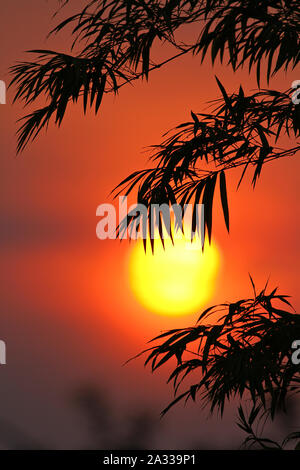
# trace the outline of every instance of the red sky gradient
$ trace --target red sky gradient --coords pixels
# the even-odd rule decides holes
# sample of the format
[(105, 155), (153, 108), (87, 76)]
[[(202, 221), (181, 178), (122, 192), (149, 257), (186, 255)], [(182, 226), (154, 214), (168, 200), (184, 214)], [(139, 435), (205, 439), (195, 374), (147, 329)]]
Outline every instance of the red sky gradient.
[[(241, 83), (247, 91), (256, 88), (255, 74), (249, 76), (246, 70), (233, 74), (229, 67), (217, 65), (213, 69), (208, 59), (203, 66), (197, 57), (185, 57), (150, 75), (149, 83), (139, 82), (122, 88), (118, 97), (106, 96), (98, 117), (91, 111), (84, 117), (81, 105), (69, 107), (60, 130), (52, 126), (16, 158), (16, 120), (24, 114), (19, 104), (12, 106), (13, 93), (9, 90), (6, 105), (0, 107), (1, 133), (1, 191), (0, 206), (1, 220), (0, 243), (2, 264), (0, 285), (1, 307), (0, 338), (7, 341), (7, 365), (0, 368), (1, 399), (0, 416), (10, 421), (35, 438), (57, 447), (79, 447), (85, 438), (80, 419), (68, 403), (72, 391), (81, 384), (92, 383), (108, 392), (116, 406), (126, 409), (147, 408), (156, 416), (171, 397), (171, 388), (165, 385), (168, 371), (152, 376), (138, 360), (123, 368), (124, 361), (144, 348), (146, 341), (164, 329), (188, 326), (196, 320), (197, 315), (181, 317), (161, 317), (145, 310), (136, 300), (130, 290), (127, 277), (129, 245), (127, 241), (101, 241), (96, 238), (96, 209), (99, 204), (113, 201), (108, 192), (132, 171), (144, 167), (147, 156), (143, 151), (144, 147), (161, 142), (162, 133), (180, 123), (190, 119), (190, 110), (201, 112), (206, 102), (220, 95), (213, 74), (218, 76), (228, 91), (236, 91)], [(269, 276), (271, 285), (292, 296), (294, 307), (299, 307), (299, 161), (296, 157), (266, 165), (254, 192), (248, 176), (237, 193), (234, 186), (240, 173), (233, 173), (229, 192), (231, 225), (229, 237), (216, 203), (214, 215), (214, 237), (221, 250), (222, 266), (212, 304), (246, 297), (251, 294), (248, 272), (252, 275), (258, 287), (262, 287)], [(9, 81), (7, 70), (17, 60), (25, 59), (24, 50), (35, 48), (64, 48), (64, 35), (45, 41), (46, 34), (59, 20), (50, 20), (56, 6), (56, 1), (32, 0), (21, 2), (12, 0), (1, 7), (1, 44), (0, 79)], [(236, 436), (226, 437), (226, 422), (217, 425), (215, 420), (205, 422), (205, 415), (192, 404), (184, 413), (180, 407), (160, 424), (159, 441), (160, 446), (180, 448), (197, 439), (205, 443), (214, 441), (215, 446), (229, 445)], [(272, 89), (286, 90), (300, 76), (299, 71), (278, 74), (270, 85)], [(172, 424), (180, 419), (182, 423), (178, 431)]]

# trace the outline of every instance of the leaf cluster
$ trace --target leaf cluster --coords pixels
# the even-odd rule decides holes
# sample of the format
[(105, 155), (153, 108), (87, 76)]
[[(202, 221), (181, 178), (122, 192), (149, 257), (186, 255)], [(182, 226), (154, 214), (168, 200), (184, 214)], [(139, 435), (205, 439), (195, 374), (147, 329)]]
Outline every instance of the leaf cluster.
[[(265, 412), (262, 411), (261, 405), (253, 405), (249, 415), (247, 416), (241, 404), (238, 409), (238, 426), (248, 435), (241, 446), (251, 450), (255, 446), (264, 450), (284, 450), (287, 444), (293, 441), (300, 439), (300, 432), (296, 431), (289, 434), (279, 443), (270, 438), (262, 437), (262, 431), (266, 422)], [(296, 444), (295, 449), (299, 450), (300, 440)], [(258, 429), (262, 427), (261, 431)]]
[[(286, 295), (277, 294), (277, 288), (267, 293), (267, 286), (257, 294), (253, 283), (254, 293), (253, 298), (243, 299), (233, 303), (227, 303), (211, 307), (202, 312), (195, 326), (181, 329), (169, 330), (150, 341), (158, 343), (142, 352), (147, 355), (144, 365), (150, 365), (152, 371), (155, 371), (165, 364), (174, 360), (176, 364), (167, 381), (173, 384), (175, 399), (163, 410), (163, 415), (178, 401), (200, 398), (204, 406), (209, 405), (211, 413), (216, 409), (223, 415), (225, 403), (234, 397), (251, 399), (253, 406), (260, 406), (273, 419), (277, 411), (285, 409), (287, 394), (300, 393), (300, 369), (291, 360), (291, 346), (294, 339), (300, 337), (300, 319), (299, 315), (285, 309), (284, 305), (291, 306)], [(193, 381), (196, 374), (197, 380), (179, 395), (178, 391), (187, 380)]]
[[(153, 146), (150, 159), (155, 164), (153, 168), (134, 172), (120, 183), (115, 189), (116, 196), (122, 194), (126, 196), (135, 189), (137, 193), (137, 202), (147, 206), (149, 225), (152, 217), (151, 206), (155, 204), (166, 204), (170, 206), (177, 203), (181, 208), (184, 219), (186, 204), (193, 204), (193, 215), (192, 232), (195, 232), (195, 217), (197, 205), (204, 204), (204, 216), (205, 234), (211, 239), (212, 227), (213, 203), (216, 187), (219, 186), (223, 214), (227, 229), (229, 231), (229, 213), (226, 180), (226, 171), (236, 168), (242, 168), (238, 188), (248, 169), (253, 168), (252, 183), (254, 188), (264, 164), (271, 161), (296, 154), (300, 146), (284, 149), (278, 146), (279, 139), (284, 136), (297, 138), (300, 132), (300, 105), (295, 106), (291, 101), (290, 90), (284, 93), (273, 90), (261, 90), (247, 96), (241, 86), (238, 93), (228, 94), (221, 82), (217, 79), (222, 96), (211, 103), (212, 111), (208, 113), (191, 113), (192, 119), (177, 126), (160, 145)], [(127, 218), (122, 221), (121, 229), (124, 230), (135, 222), (135, 217), (129, 213)]]

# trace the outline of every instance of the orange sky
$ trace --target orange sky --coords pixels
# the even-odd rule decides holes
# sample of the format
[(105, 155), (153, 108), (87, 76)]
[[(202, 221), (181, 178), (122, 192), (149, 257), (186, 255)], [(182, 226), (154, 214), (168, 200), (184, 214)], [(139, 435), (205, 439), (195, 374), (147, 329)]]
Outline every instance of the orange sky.
[[(134, 298), (128, 284), (128, 242), (101, 241), (96, 238), (96, 207), (103, 202), (110, 202), (109, 191), (132, 171), (144, 166), (146, 158), (142, 148), (160, 142), (162, 133), (189, 118), (190, 109), (200, 113), (206, 102), (219, 94), (213, 74), (218, 76), (229, 91), (235, 91), (240, 83), (247, 91), (256, 88), (255, 78), (244, 71), (234, 75), (229, 68), (218, 66), (213, 70), (208, 61), (200, 67), (198, 58), (186, 57), (151, 75), (149, 83), (137, 83), (132, 87), (123, 87), (118, 97), (106, 97), (97, 118), (92, 111), (85, 118), (80, 105), (69, 108), (60, 131), (52, 126), (20, 156), (15, 157), (17, 120), (23, 113), (19, 104), (12, 106), (12, 93), (8, 92), (8, 104), (0, 107), (1, 133), (1, 228), (0, 239), (2, 264), (0, 285), (2, 309), (0, 336), (8, 345), (8, 365), (0, 370), (0, 381), (3, 394), (1, 415), (19, 420), (23, 429), (32, 421), (31, 435), (38, 429), (41, 436), (55, 443), (58, 426), (69, 433), (73, 427), (64, 405), (65, 395), (79, 383), (94, 382), (111, 390), (115, 400), (126, 403), (148, 403), (157, 414), (171, 396), (171, 390), (164, 385), (166, 374), (153, 377), (137, 362), (123, 369), (120, 364), (144, 347), (145, 341), (164, 329), (190, 325), (196, 320), (194, 315), (180, 318), (160, 317), (145, 310)], [(214, 237), (221, 249), (222, 266), (213, 303), (245, 297), (250, 294), (249, 271), (260, 288), (270, 275), (270, 286), (279, 285), (284, 293), (290, 294), (296, 307), (300, 304), (298, 281), (299, 249), (297, 239), (299, 232), (299, 161), (294, 158), (265, 166), (255, 192), (246, 179), (239, 191), (230, 188), (231, 234), (227, 235), (222, 218), (215, 212)], [(46, 34), (55, 22), (50, 20), (56, 1), (31, 0), (23, 3), (14, 0), (1, 7), (1, 44), (0, 79), (8, 81), (7, 68), (25, 57), (23, 51), (28, 49), (58, 47), (64, 43), (62, 38), (45, 41)], [(300, 75), (291, 71), (278, 75), (270, 86), (285, 91)], [(189, 434), (195, 415), (193, 411), (180, 415), (186, 424), (185, 435)], [(162, 443), (177, 442), (172, 431), (162, 431)], [(73, 432), (69, 445), (74, 446), (81, 440), (81, 433)], [(232, 182), (237, 180), (239, 174), (232, 174)], [(222, 442), (221, 431), (216, 439)]]

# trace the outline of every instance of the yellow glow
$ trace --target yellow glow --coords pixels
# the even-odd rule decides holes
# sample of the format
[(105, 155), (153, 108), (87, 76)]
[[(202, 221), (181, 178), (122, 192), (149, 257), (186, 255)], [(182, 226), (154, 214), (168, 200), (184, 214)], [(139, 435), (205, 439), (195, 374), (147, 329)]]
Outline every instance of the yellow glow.
[(129, 265), (130, 275), (130, 285), (136, 297), (143, 306), (156, 313), (166, 315), (184, 315), (196, 312), (210, 300), (214, 292), (220, 260), (219, 252), (215, 244), (206, 245), (203, 254), (199, 240), (194, 240), (192, 244), (183, 238), (176, 239), (174, 247), (169, 237), (165, 242), (165, 251), (159, 240), (155, 240), (155, 250), (153, 256), (149, 246), (145, 255), (142, 240), (136, 241), (131, 252)]

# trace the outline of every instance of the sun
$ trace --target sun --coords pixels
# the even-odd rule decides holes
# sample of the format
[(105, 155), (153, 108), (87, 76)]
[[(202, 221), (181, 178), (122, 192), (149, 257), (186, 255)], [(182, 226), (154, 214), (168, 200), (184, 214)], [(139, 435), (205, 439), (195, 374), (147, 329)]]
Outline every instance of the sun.
[(220, 264), (220, 254), (215, 242), (205, 246), (204, 253), (199, 240), (195, 240), (191, 243), (182, 238), (174, 240), (174, 246), (169, 237), (165, 242), (165, 251), (159, 241), (155, 240), (155, 251), (153, 256), (150, 248), (144, 253), (142, 240), (136, 241), (130, 253), (129, 270), (130, 286), (138, 301), (146, 308), (152, 312), (163, 315), (184, 315), (194, 313), (207, 304), (214, 292), (216, 284), (216, 279)]

